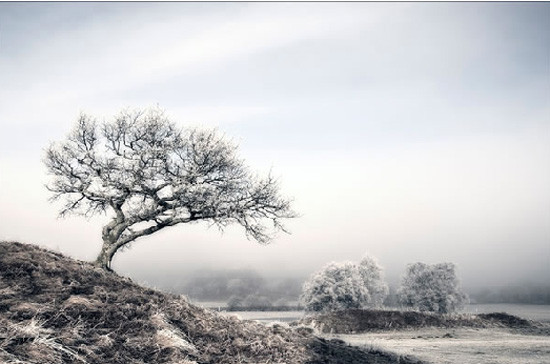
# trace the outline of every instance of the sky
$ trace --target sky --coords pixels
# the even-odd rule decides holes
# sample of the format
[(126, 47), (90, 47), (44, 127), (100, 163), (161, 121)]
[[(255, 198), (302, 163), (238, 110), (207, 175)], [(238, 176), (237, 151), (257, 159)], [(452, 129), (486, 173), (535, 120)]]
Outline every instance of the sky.
[(549, 282), (550, 275), (550, 3), (52, 3), (0, 3), (0, 239), (34, 243), (83, 260), (93, 260), (101, 248), (101, 229), (110, 216), (57, 218), (60, 204), (50, 203), (45, 184), (50, 180), (43, 164), (44, 150), (52, 142), (64, 139), (82, 111), (106, 121), (123, 108), (160, 105), (179, 126), (215, 127), (239, 145), (239, 154), (253, 170), (278, 176), (282, 194), (291, 198), (300, 217), (287, 222), (291, 235), (281, 234), (266, 247), (246, 239), (242, 227), (232, 226), (222, 233), (206, 224), (180, 225), (139, 240), (116, 256), (112, 267), (120, 273), (144, 281), (162, 278), (177, 281), (196, 269), (250, 268), (268, 276), (307, 276), (332, 261), (358, 261), (366, 252), (379, 260), (390, 283), (396, 283), (409, 262), (454, 262), (465, 287)]

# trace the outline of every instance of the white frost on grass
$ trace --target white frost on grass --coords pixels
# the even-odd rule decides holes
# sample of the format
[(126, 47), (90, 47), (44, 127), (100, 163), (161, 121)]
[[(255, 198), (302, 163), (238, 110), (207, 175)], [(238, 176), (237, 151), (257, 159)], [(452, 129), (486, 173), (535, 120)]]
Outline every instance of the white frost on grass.
[(152, 322), (157, 326), (156, 339), (159, 346), (163, 347), (167, 347), (178, 348), (194, 355), (198, 354), (197, 348), (190, 342), (184, 338), (185, 334), (176, 327), (170, 324), (162, 313), (156, 313), (152, 318)]
[(163, 345), (161, 346), (168, 347), (175, 347), (180, 348), (188, 352), (196, 353), (197, 349), (190, 343), (179, 335), (175, 330), (168, 329), (164, 328), (156, 332), (157, 337), (157, 341)]
[(331, 335), (343, 340), (350, 344), (370, 348), (380, 349), (402, 355), (410, 355), (424, 361), (442, 364), (518, 364), (550, 364), (550, 336), (523, 335), (512, 333), (504, 329), (435, 329), (410, 330), (350, 335)]
[[(86, 363), (88, 362), (74, 350), (62, 344), (58, 338), (51, 336), (54, 334), (54, 330), (44, 327), (45, 321), (39, 320), (33, 318), (28, 321), (17, 323), (10, 326), (11, 334), (8, 338), (5, 338), (4, 342), (6, 343), (17, 338), (32, 339), (32, 344), (40, 348), (44, 349), (44, 347), (52, 350), (54, 355), (50, 358), (61, 358), (62, 354), (79, 362)], [(3, 354), (8, 354), (1, 345), (0, 350)], [(74, 328), (78, 330), (78, 325)]]

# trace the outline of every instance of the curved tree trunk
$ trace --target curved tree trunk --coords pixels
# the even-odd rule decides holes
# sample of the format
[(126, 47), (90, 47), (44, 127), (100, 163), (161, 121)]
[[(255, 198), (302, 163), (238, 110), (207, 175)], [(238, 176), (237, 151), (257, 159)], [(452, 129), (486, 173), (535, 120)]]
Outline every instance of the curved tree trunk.
[[(102, 248), (94, 264), (95, 265), (107, 271), (112, 271), (111, 266), (112, 259), (117, 251), (127, 243), (119, 241), (120, 237), (126, 226), (122, 224), (124, 218), (119, 216), (117, 217), (103, 228), (102, 236), (103, 242)], [(122, 213), (119, 214), (118, 211), (116, 215), (122, 215)]]
[(115, 253), (120, 247), (113, 243), (106, 241), (104, 241), (101, 251), (98, 256), (94, 264), (95, 265), (103, 269), (108, 271), (112, 271), (111, 267), (111, 263)]

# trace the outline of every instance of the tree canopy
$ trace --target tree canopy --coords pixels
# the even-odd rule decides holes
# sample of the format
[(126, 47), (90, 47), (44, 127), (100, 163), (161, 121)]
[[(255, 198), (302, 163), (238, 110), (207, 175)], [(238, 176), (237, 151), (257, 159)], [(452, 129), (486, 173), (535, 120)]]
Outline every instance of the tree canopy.
[(383, 269), (375, 258), (366, 254), (358, 264), (358, 270), (364, 284), (367, 288), (369, 292), (369, 298), (367, 305), (371, 307), (381, 307), (389, 293), (389, 288), (384, 279)]
[(335, 311), (356, 308), (376, 308), (381, 306), (388, 293), (388, 287), (383, 278), (382, 269), (375, 259), (367, 255), (358, 264), (351, 262), (330, 263), (310, 277), (303, 285), (303, 292), (300, 299), (306, 311)]
[(285, 230), (281, 220), (297, 216), (291, 209), (289, 200), (280, 196), (278, 182), (270, 175), (262, 179), (251, 173), (237, 155), (237, 147), (216, 131), (193, 128), (181, 128), (167, 118), (164, 112), (156, 107), (144, 110), (121, 111), (113, 120), (99, 123), (94, 117), (82, 114), (66, 140), (50, 145), (46, 152), (45, 163), (53, 179), (47, 187), (53, 194), (52, 200), (62, 199), (65, 203), (59, 215), (75, 214), (88, 216), (100, 213), (109, 213), (113, 218), (102, 230), (103, 246), (95, 264), (110, 270), (111, 261), (116, 251), (138, 238), (149, 235), (170, 226), (201, 221), (206, 221), (222, 229), (232, 223), (243, 225), (246, 235), (261, 243), (269, 243), (277, 230)]
[(431, 265), (418, 262), (408, 266), (400, 287), (398, 294), (400, 302), (405, 306), (415, 308), (421, 311), (430, 311), (440, 313), (448, 313), (453, 312), (464, 306), (468, 301), (468, 297), (462, 290), (455, 271), (455, 265), (452, 263), (443, 263)]

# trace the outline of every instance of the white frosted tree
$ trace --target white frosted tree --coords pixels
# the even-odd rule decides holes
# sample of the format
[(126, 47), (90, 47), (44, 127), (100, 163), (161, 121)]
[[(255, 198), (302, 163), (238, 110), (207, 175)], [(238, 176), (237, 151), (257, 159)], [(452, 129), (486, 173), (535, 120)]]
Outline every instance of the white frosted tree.
[(365, 302), (369, 301), (369, 293), (358, 271), (357, 264), (350, 262), (339, 263), (333, 262), (327, 265), (319, 271), (315, 273), (304, 283), (303, 290), (300, 300), (306, 311), (335, 311), (356, 308), (362, 308)]
[(374, 257), (365, 255), (358, 265), (353, 262), (331, 263), (312, 275), (304, 284), (300, 301), (307, 311), (331, 311), (355, 308), (380, 308), (388, 294), (388, 287), (383, 278), (383, 270)]
[(88, 216), (104, 212), (113, 218), (102, 230), (103, 246), (95, 264), (109, 271), (114, 253), (137, 239), (175, 225), (205, 221), (222, 229), (232, 223), (243, 225), (246, 235), (261, 243), (269, 243), (276, 230), (284, 230), (282, 219), (295, 217), (288, 200), (280, 197), (277, 183), (272, 177), (258, 178), (250, 173), (236, 154), (236, 147), (214, 131), (177, 127), (158, 107), (145, 110), (123, 111), (111, 121), (99, 123), (91, 116), (81, 115), (74, 129), (64, 141), (52, 144), (46, 151), (45, 163), (53, 179), (47, 187), (53, 194), (53, 199), (64, 199), (64, 205), (59, 215), (74, 214)]
[(365, 255), (359, 263), (358, 268), (359, 273), (369, 293), (369, 300), (364, 304), (369, 307), (381, 307), (389, 292), (389, 288), (384, 279), (382, 267), (374, 257), (367, 255)]
[(429, 311), (443, 314), (453, 312), (461, 308), (469, 301), (468, 297), (462, 290), (455, 271), (455, 265), (452, 263), (443, 263), (430, 265), (419, 262), (408, 266), (398, 291), (399, 300), (402, 305), (423, 311)]

